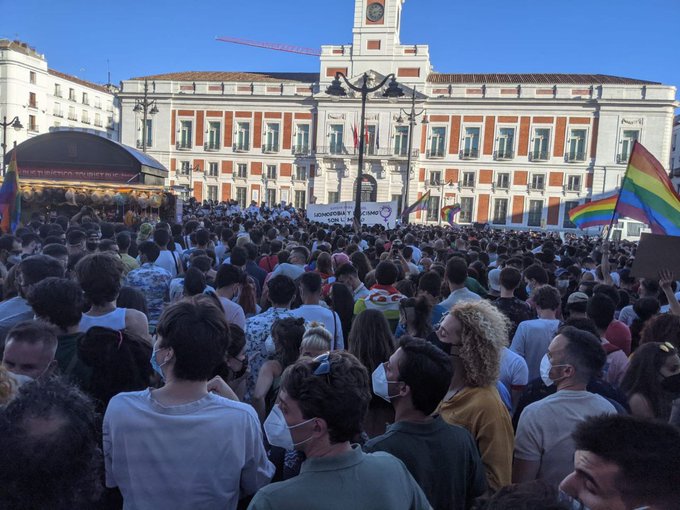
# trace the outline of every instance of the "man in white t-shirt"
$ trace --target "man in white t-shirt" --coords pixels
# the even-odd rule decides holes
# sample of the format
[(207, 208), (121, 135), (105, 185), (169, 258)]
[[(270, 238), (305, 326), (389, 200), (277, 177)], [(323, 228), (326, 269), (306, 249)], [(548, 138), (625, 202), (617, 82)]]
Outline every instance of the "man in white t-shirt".
[(103, 435), (107, 487), (118, 487), (124, 499), (124, 508), (171, 508), (177, 510), (203, 509), (208, 510), (236, 509), (240, 498), (254, 493), (269, 482), (275, 471), (265, 452), (260, 424), (254, 409), (250, 406), (225, 397), (236, 398), (220, 378), (209, 380), (218, 362), (224, 358), (226, 343), (223, 338), (228, 327), (223, 314), (207, 296), (200, 296), (172, 305), (165, 311), (157, 328), (157, 337), (151, 359), (152, 366), (165, 382), (163, 388), (117, 394), (110, 402), (104, 418)]
[(303, 317), (307, 323), (316, 322), (323, 324), (333, 337), (333, 341), (331, 346), (332, 350), (337, 349), (344, 350), (344, 341), (341, 322), (337, 313), (320, 304), (320, 300), (322, 287), (322, 281), (320, 275), (315, 272), (306, 272), (300, 277), (299, 286), (301, 299), (303, 304), (298, 309), (291, 310), (290, 314), (295, 317)]
[(571, 327), (564, 327), (552, 341), (542, 362), (541, 375), (546, 385), (557, 384), (557, 392), (527, 406), (521, 414), (516, 433), (513, 467), (513, 483), (525, 483), (539, 478), (556, 487), (573, 469), (573, 461), (575, 450), (572, 433), (580, 423), (589, 417), (605, 414), (616, 414), (616, 408), (604, 397), (587, 391), (586, 387), (591, 378), (601, 371), (607, 357), (597, 337), (591, 333)]
[(528, 368), (524, 358), (504, 346), (501, 351), (501, 357), (499, 381), (504, 384), (511, 396), (512, 404), (512, 409), (514, 410), (521, 395), (528, 383)]
[(159, 228), (154, 231), (153, 236), (154, 242), (159, 246), (160, 252), (159, 256), (154, 264), (167, 270), (172, 276), (174, 279), (178, 274), (181, 263), (180, 256), (169, 250), (168, 246), (171, 238), (170, 234), (167, 230)]

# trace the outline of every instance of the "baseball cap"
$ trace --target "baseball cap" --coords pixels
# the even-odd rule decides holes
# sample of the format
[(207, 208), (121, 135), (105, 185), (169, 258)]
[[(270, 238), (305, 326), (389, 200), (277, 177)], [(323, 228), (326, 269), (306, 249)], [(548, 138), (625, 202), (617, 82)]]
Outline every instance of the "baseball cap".
[(569, 296), (567, 300), (567, 304), (572, 304), (586, 302), (588, 301), (588, 297), (585, 293), (581, 292), (574, 292)]

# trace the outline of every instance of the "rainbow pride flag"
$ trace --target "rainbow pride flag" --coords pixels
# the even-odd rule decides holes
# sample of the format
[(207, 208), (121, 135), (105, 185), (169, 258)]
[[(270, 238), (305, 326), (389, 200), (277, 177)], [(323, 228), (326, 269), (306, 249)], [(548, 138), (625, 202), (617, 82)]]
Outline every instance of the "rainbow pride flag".
[(407, 217), (412, 213), (418, 211), (426, 209), (430, 196), (430, 190), (429, 190), (415, 202), (410, 206), (404, 209), (401, 216), (402, 218)]
[(570, 219), (578, 228), (583, 229), (596, 226), (609, 225), (612, 220), (615, 211), (618, 195), (607, 197), (589, 202), (574, 208), (569, 211), (569, 215)]
[(441, 218), (446, 221), (451, 225), (455, 225), (454, 219), (455, 215), (461, 211), (461, 207), (459, 203), (455, 203), (455, 204), (445, 207), (441, 209)]
[(21, 211), (21, 196), (19, 191), (19, 187), (16, 160), (16, 150), (14, 150), (12, 159), (4, 177), (2, 185), (0, 189), (0, 228), (3, 233), (14, 233), (18, 225)]
[(631, 218), (647, 224), (653, 234), (680, 236), (680, 197), (674, 188), (667, 173), (659, 161), (641, 144), (636, 141), (633, 146), (626, 173), (622, 182), (618, 203), (615, 209), (617, 216)]

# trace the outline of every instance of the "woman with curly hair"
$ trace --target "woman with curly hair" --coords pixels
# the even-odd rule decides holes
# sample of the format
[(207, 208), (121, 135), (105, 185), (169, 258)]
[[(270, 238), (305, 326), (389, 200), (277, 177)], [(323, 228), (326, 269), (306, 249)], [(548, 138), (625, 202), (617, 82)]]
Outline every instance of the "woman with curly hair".
[(449, 390), (437, 410), (445, 421), (466, 428), (476, 439), (485, 468), (489, 487), (494, 491), (511, 483), (511, 473), (514, 436), (510, 416), (496, 388), (496, 383), (499, 377), (501, 350), (507, 338), (508, 321), (500, 311), (487, 301), (457, 303), (443, 320), (437, 332), (439, 340), (450, 347), (450, 355), (454, 371)]
[(621, 383), (621, 389), (628, 398), (632, 414), (646, 418), (657, 419), (667, 422), (670, 418), (673, 400), (678, 398), (680, 391), (680, 358), (677, 350), (670, 342), (652, 342), (640, 346), (632, 356), (631, 361)]
[(646, 322), (642, 330), (640, 343), (644, 344), (652, 342), (660, 342), (667, 341), (671, 343), (676, 349), (680, 349), (680, 316), (675, 315), (668, 313), (664, 313), (656, 316)]

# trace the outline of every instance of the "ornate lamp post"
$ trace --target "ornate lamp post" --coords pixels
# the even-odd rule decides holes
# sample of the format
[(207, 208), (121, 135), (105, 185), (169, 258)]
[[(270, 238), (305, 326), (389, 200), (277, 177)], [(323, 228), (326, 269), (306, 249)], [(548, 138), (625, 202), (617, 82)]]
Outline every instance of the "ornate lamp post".
[(3, 141), (1, 145), (3, 153), (2, 166), (2, 174), (4, 177), (6, 170), (5, 159), (6, 155), (7, 139), (7, 127), (11, 126), (17, 131), (18, 131), (24, 128), (20, 121), (18, 116), (15, 116), (11, 121), (7, 121), (7, 117), (3, 115), (3, 120), (0, 124), (3, 130)]
[(143, 152), (146, 152), (147, 138), (147, 123), (148, 115), (155, 115), (159, 111), (156, 104), (156, 100), (148, 100), (148, 80), (145, 78), (144, 85), (144, 94), (142, 99), (136, 99), (133, 111), (136, 113), (143, 113), (142, 138), (142, 148)]
[[(406, 115), (406, 120), (409, 124), (408, 143), (407, 166), (406, 177), (405, 194), (403, 202), (405, 207), (409, 207), (409, 195), (411, 175), (412, 145), (413, 135), (414, 129), (417, 124), (417, 118), (425, 113), (424, 109), (417, 112), (415, 107), (416, 91), (414, 86), (412, 94), (411, 108), (409, 112), (401, 108), (399, 117), (396, 122), (399, 124), (405, 123), (402, 114)], [(426, 114), (422, 120), (422, 124), (429, 124)], [(408, 224), (409, 217), (403, 218), (404, 223)]]
[(368, 74), (364, 72), (362, 86), (358, 87), (351, 83), (343, 73), (337, 72), (332, 84), (327, 88), (326, 93), (336, 100), (347, 95), (347, 94), (340, 81), (341, 77), (349, 88), (361, 94), (361, 114), (359, 144), (359, 150), (358, 173), (356, 184), (356, 190), (354, 216), (354, 224), (355, 230), (359, 231), (361, 227), (361, 191), (363, 176), (363, 170), (365, 143), (365, 112), (368, 95), (379, 90), (391, 79), (388, 88), (382, 95), (392, 101), (395, 101), (405, 94), (396, 81), (396, 77), (392, 72), (388, 75), (377, 85), (373, 87), (369, 87), (368, 83), (369, 79)]

